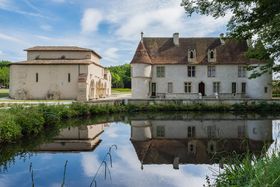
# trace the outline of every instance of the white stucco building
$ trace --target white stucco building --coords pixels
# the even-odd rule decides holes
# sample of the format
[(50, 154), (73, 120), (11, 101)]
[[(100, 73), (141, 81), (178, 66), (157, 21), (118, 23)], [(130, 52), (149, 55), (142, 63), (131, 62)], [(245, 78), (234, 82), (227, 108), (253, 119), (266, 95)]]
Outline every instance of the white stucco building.
[(103, 67), (100, 63), (101, 56), (91, 49), (69, 46), (38, 46), (32, 48), (26, 49), (27, 53), (27, 60), (25, 61), (12, 63), (10, 67), (10, 97), (16, 99), (75, 99), (84, 101), (106, 97), (111, 94), (111, 73)]
[(246, 41), (241, 41), (224, 38), (223, 36), (216, 38), (179, 38), (179, 34), (175, 33), (172, 38), (142, 37), (131, 62), (132, 84), (132, 98), (146, 98), (155, 97), (185, 99), (212, 98), (239, 98), (270, 99), (272, 91), (272, 75), (268, 73), (264, 74), (260, 77), (253, 79), (248, 78), (252, 72), (246, 70), (247, 65), (255, 66), (258, 70), (265, 62), (254, 59), (248, 59), (245, 55), (248, 48)]

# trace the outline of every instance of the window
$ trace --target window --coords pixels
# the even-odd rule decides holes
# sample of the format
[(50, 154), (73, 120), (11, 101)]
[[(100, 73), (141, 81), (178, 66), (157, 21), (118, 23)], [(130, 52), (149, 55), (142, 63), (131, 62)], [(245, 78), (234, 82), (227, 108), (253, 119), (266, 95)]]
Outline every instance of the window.
[(156, 127), (157, 137), (164, 137), (165, 135), (165, 130), (164, 126), (158, 126)]
[(195, 66), (188, 66), (188, 77), (195, 77)]
[(71, 75), (72, 74), (68, 73), (68, 81), (70, 84), (71, 80)]
[(216, 93), (220, 93), (220, 82), (213, 82), (213, 92)]
[(216, 127), (214, 126), (207, 126), (207, 132), (208, 138), (215, 138), (216, 134)]
[(215, 66), (208, 66), (208, 77), (215, 77), (215, 71), (216, 73), (215, 69)]
[(156, 68), (157, 76), (158, 78), (165, 77), (165, 67), (163, 66), (159, 66), (157, 67)]
[(246, 83), (244, 81), (241, 85), (241, 93), (244, 93), (242, 94), (246, 93)]
[(232, 82), (232, 93), (236, 93), (236, 82)]
[(173, 93), (173, 83), (172, 82), (168, 82), (168, 87), (167, 92), (169, 93)]
[(210, 51), (210, 58), (213, 59), (214, 57), (214, 51)]
[(246, 66), (238, 66), (238, 77), (246, 77), (246, 73), (247, 69)]
[(195, 137), (195, 127), (194, 126), (190, 126), (189, 128), (188, 126), (188, 133), (187, 131), (188, 135), (188, 136), (186, 137), (191, 138)]
[(63, 55), (62, 57), (61, 55), (61, 59), (65, 59), (67, 58)]
[(193, 59), (194, 58), (193, 51), (191, 51), (190, 54), (190, 58)]
[(185, 82), (184, 85), (185, 93), (191, 93), (192, 91), (192, 86), (191, 82)]
[(264, 93), (267, 93), (268, 91), (268, 87), (264, 87)]
[(36, 74), (36, 82), (40, 81), (39, 80), (39, 76), (37, 72)]

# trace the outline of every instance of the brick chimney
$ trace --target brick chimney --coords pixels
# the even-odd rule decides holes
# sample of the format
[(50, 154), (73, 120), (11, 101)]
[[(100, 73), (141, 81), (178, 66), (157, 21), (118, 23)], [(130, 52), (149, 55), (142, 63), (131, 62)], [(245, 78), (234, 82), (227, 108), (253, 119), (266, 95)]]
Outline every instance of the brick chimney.
[(179, 46), (179, 33), (174, 33), (173, 36), (173, 42), (175, 46)]

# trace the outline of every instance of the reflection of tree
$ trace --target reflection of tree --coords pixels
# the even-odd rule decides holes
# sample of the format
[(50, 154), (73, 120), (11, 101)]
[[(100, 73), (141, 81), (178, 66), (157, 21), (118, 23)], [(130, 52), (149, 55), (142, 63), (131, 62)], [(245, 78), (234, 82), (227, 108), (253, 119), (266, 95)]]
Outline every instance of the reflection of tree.
[(90, 187), (92, 187), (93, 183), (95, 187), (97, 186), (97, 183), (96, 178), (99, 172), (103, 165), (104, 165), (105, 173), (106, 174), (104, 176), (106, 181), (107, 177), (107, 169), (110, 177), (110, 180), (112, 180), (111, 176), (110, 169), (108, 166), (107, 162), (107, 158), (109, 157), (110, 165), (112, 169), (112, 157), (111, 152), (112, 148), (115, 148), (117, 151), (117, 145), (111, 145), (109, 149), (102, 161), (94, 176), (90, 185)]

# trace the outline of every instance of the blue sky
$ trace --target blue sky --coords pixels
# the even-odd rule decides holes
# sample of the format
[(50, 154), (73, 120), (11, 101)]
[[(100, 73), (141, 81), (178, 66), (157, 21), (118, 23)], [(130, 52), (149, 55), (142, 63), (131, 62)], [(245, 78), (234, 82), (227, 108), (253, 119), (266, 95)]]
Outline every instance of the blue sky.
[(140, 32), (143, 31), (145, 36), (158, 36), (171, 37), (174, 32), (179, 32), (181, 37), (219, 36), (220, 33), (226, 32), (225, 27), (230, 15), (216, 20), (211, 17), (201, 16), (195, 15), (191, 17), (187, 17), (182, 7), (180, 6), (181, 0), (0, 0), (0, 60), (21, 61), (26, 59), (26, 53), (22, 50), (37, 45), (72, 45), (90, 48), (98, 52), (103, 58), (101, 62), (104, 66), (118, 65), (130, 62), (140, 39)]

